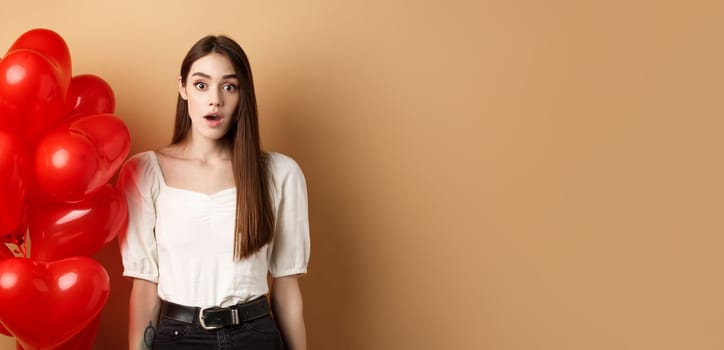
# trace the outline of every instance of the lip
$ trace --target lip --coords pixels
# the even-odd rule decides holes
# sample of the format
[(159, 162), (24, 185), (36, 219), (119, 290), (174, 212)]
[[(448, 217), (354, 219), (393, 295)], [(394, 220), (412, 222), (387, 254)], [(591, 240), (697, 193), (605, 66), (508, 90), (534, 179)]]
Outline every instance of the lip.
[[(203, 118), (208, 126), (214, 128), (220, 126), (223, 122), (225, 118), (217, 113), (210, 113), (206, 115)], [(206, 118), (210, 116), (217, 116), (215, 117), (217, 118), (213, 119)]]

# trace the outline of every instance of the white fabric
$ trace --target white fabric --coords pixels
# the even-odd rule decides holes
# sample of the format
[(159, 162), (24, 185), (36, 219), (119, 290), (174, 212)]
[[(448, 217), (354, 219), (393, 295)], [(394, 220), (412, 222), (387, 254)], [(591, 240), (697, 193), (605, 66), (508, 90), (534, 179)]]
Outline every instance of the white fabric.
[(123, 275), (158, 283), (158, 294), (162, 299), (184, 305), (203, 307), (212, 306), (225, 306), (254, 299), (268, 293), (267, 272), (274, 278), (306, 273), (310, 249), (306, 184), (302, 171), (293, 159), (278, 153), (270, 153), (270, 167), (273, 180), (272, 203), (276, 218), (274, 240), (252, 256), (240, 261), (234, 261), (233, 254), (236, 196), (236, 188), (225, 189), (211, 195), (167, 186), (154, 151), (147, 151), (131, 157), (120, 171), (118, 185), (125, 195), (129, 211), (129, 223), (127, 232), (119, 237), (119, 241), (124, 269)]

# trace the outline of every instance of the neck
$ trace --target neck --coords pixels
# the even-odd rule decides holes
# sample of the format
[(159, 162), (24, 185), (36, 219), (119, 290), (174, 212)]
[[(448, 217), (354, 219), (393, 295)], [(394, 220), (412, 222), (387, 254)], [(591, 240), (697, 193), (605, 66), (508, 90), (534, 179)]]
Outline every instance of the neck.
[(231, 156), (231, 149), (225, 141), (221, 140), (216, 140), (200, 137), (194, 137), (193, 132), (189, 132), (185, 140), (181, 144), (183, 150), (184, 156), (191, 159), (195, 159), (203, 161), (224, 160), (228, 160)]

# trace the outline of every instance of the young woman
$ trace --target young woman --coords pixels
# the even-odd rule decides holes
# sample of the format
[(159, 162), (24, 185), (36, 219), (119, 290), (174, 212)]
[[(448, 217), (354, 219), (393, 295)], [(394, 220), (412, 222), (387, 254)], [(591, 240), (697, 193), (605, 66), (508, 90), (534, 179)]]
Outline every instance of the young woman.
[[(284, 349), (306, 349), (306, 334), (302, 311), (302, 297), (297, 278), (306, 272), (310, 248), (305, 179), (298, 165), (290, 158), (278, 153), (264, 153), (260, 147), (256, 100), (249, 62), (241, 47), (226, 36), (207, 36), (195, 43), (183, 60), (179, 80), (179, 93), (174, 132), (171, 144), (158, 150), (139, 153), (128, 160), (121, 171), (117, 185), (123, 189), (129, 209), (129, 228), (119, 239), (125, 275), (134, 278), (130, 301), (129, 341), (131, 349)], [(268, 274), (273, 280), (268, 304)]]

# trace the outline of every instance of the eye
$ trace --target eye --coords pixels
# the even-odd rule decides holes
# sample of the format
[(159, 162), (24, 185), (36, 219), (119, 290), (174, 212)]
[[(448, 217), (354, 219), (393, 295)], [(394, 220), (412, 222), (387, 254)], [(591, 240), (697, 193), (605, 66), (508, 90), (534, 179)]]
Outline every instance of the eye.
[(225, 84), (223, 87), (225, 91), (230, 92), (235, 92), (237, 90), (237, 86), (233, 84)]
[(204, 90), (207, 86), (206, 83), (202, 82), (197, 82), (194, 84), (196, 88), (200, 90)]

